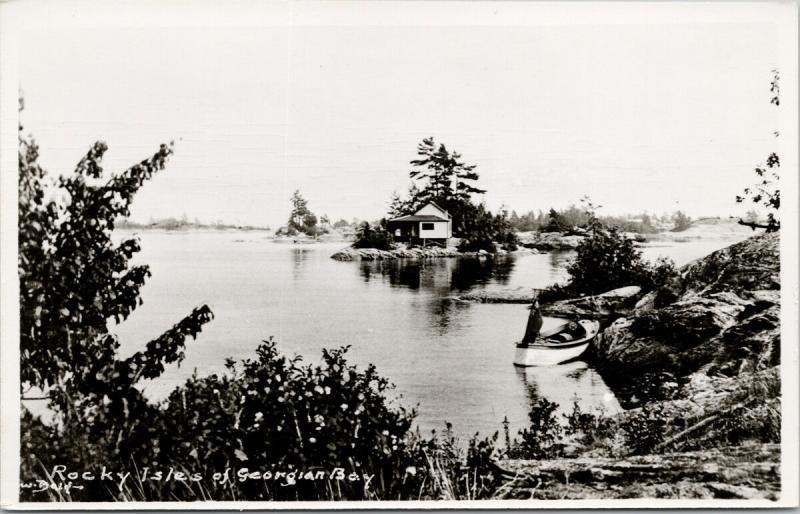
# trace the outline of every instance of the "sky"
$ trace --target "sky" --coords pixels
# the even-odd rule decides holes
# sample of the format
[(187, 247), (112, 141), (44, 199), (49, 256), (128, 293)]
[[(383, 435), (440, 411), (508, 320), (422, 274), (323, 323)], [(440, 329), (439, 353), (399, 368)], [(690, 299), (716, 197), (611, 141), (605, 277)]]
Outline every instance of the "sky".
[[(406, 191), (417, 144), (428, 135), (461, 153), (465, 161), (476, 164), (487, 207), (523, 211), (566, 207), (588, 194), (608, 214), (683, 210), (693, 216), (725, 216), (745, 211), (733, 198), (756, 179), (752, 170), (778, 145), (779, 109), (769, 103), (771, 70), (781, 64), (777, 26), (762, 17), (723, 23), (696, 20), (690, 7), (676, 20), (644, 15), (608, 23), (610, 19), (539, 23), (533, 14), (500, 23), (448, 22), (446, 5), (434, 23), (306, 22), (302, 14), (268, 23), (104, 25), (26, 30), (20, 42), (19, 79), (25, 102), (22, 124), (40, 143), (42, 164), (53, 174), (68, 173), (96, 139), (107, 141), (106, 170), (116, 173), (153, 153), (161, 142), (175, 140), (175, 154), (166, 168), (142, 189), (131, 208), (135, 221), (173, 217), (277, 227), (287, 220), (292, 192), (299, 188), (314, 213), (336, 219), (376, 219), (385, 214), (392, 191)], [(420, 8), (415, 2), (397, 7), (398, 19), (406, 20)]]

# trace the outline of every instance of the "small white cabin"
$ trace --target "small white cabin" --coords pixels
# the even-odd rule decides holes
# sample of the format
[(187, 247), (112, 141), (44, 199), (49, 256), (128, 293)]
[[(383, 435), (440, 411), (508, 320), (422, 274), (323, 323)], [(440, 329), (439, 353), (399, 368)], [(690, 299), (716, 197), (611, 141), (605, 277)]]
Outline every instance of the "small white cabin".
[(399, 217), (389, 220), (389, 228), (397, 241), (405, 241), (413, 243), (420, 243), (424, 246), (429, 243), (446, 245), (448, 239), (452, 237), (452, 218), (448, 212), (433, 202), (429, 202), (413, 214)]

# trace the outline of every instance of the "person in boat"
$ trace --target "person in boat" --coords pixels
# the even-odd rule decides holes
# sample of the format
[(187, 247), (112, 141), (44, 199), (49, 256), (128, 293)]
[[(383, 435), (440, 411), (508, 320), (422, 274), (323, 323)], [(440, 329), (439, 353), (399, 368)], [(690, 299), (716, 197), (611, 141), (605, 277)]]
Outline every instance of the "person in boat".
[(533, 344), (539, 337), (543, 321), (539, 306), (538, 299), (534, 298), (530, 308), (530, 312), (524, 336), (521, 342), (523, 344)]
[[(539, 304), (537, 298), (534, 298), (530, 307), (530, 312), (524, 336), (520, 344), (525, 345), (530, 345), (540, 339), (540, 331), (543, 324), (543, 320)], [(561, 331), (551, 336), (547, 337), (547, 341), (558, 343), (565, 343), (585, 337), (586, 331), (584, 327), (579, 323), (572, 321)]]
[(571, 321), (564, 330), (548, 339), (556, 342), (560, 342), (564, 343), (576, 340), (582, 338), (586, 335), (586, 331), (581, 324), (574, 321)]

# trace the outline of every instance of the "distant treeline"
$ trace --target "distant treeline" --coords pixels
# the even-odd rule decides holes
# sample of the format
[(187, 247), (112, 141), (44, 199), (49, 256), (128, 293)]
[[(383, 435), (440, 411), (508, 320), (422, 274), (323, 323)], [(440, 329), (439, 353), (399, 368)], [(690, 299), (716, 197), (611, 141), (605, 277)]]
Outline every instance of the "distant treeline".
[(155, 220), (151, 219), (146, 223), (140, 223), (124, 219), (116, 223), (117, 228), (124, 229), (151, 229), (174, 230), (205, 229), (214, 229), (219, 230), (228, 229), (251, 230), (268, 230), (271, 228), (267, 226), (262, 227), (249, 225), (231, 224), (222, 221), (218, 221), (211, 223), (203, 223), (196, 219), (189, 221), (185, 215), (180, 219), (172, 217)]
[[(520, 232), (536, 231), (545, 232), (568, 232), (577, 228), (585, 227), (589, 220), (589, 214), (584, 207), (572, 205), (565, 209), (557, 210), (551, 208), (547, 213), (541, 210), (528, 212), (520, 215), (514, 210), (509, 216), (509, 222), (512, 228)], [(660, 216), (644, 212), (636, 215), (610, 216), (598, 216), (599, 220), (606, 226), (613, 226), (624, 232), (633, 232), (645, 234), (669, 231), (684, 231), (691, 225), (691, 218), (681, 211), (676, 211), (672, 213), (665, 213)]]

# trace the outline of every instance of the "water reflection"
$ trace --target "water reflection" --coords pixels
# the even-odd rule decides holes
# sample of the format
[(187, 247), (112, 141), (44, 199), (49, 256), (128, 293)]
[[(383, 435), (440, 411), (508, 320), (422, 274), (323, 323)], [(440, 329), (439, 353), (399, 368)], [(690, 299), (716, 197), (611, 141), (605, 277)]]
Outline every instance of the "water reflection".
[(311, 255), (311, 250), (307, 248), (298, 248), (296, 247), (291, 249), (292, 261), (292, 272), (293, 280), (296, 281), (302, 277), (307, 261)]
[(555, 250), (548, 253), (550, 267), (555, 270), (558, 269), (565, 269), (575, 257), (576, 253), (571, 250)]
[(435, 335), (440, 336), (452, 331), (458, 330), (460, 323), (468, 314), (470, 305), (462, 302), (458, 302), (447, 299), (439, 299), (433, 301), (428, 311), (431, 319), (430, 326), (435, 329)]
[[(287, 245), (260, 239), (233, 244), (242, 235), (221, 233), (168, 235), (151, 232), (144, 235), (142, 259), (156, 270), (144, 293), (145, 303), (126, 323), (117, 328), (127, 356), (140, 348), (140, 342), (150, 340), (202, 300), (213, 304), (216, 317), (187, 354), (183, 367), (171, 366), (159, 380), (148, 383), (147, 395), (157, 401), (197, 371), (200, 375), (221, 372), (225, 357), (251, 358), (256, 344), (267, 336), (276, 335), (282, 353), (305, 355), (310, 362), (319, 358), (321, 349), (351, 344), (348, 360), (361, 367), (375, 364), (381, 374), (396, 384), (400, 405), (419, 408), (418, 424), (422, 430), (440, 429), (445, 421), (452, 422), (460, 437), (495, 432), (507, 416), (514, 430), (526, 426), (530, 402), (547, 393), (551, 400), (571, 406), (572, 392), (577, 389), (584, 405), (593, 402), (589, 370), (562, 378), (518, 377), (512, 365), (514, 342), (523, 334), (528, 313), (525, 305), (463, 303), (452, 299), (471, 289), (545, 287), (564, 275), (562, 269), (553, 266), (552, 255), (520, 255), (502, 259), (441, 259), (343, 263), (329, 258), (342, 244)], [(608, 391), (599, 386), (594, 393), (602, 398)]]
[(458, 291), (465, 291), (470, 289), (476, 285), (484, 285), (491, 281), (503, 285), (507, 284), (514, 268), (515, 260), (512, 256), (494, 259), (458, 259), (457, 264), (451, 272), (451, 289)]
[(531, 367), (522, 368), (515, 367), (518, 378), (523, 384), (531, 405), (535, 404), (539, 398), (545, 398), (559, 404), (559, 411), (565, 413), (571, 412), (574, 402), (578, 401), (583, 412), (592, 412), (601, 410), (607, 414), (612, 414), (622, 411), (621, 406), (598, 372), (593, 369), (584, 361), (575, 361), (555, 366)]
[(460, 259), (406, 260), (402, 259), (386, 261), (361, 261), (359, 269), (360, 275), (365, 282), (369, 282), (376, 275), (388, 281), (391, 286), (413, 289), (423, 288), (437, 292), (442, 296), (448, 296), (454, 291), (466, 291), (478, 285), (484, 285), (492, 282), (503, 285), (507, 284), (514, 270), (515, 260), (512, 256), (494, 259)]

